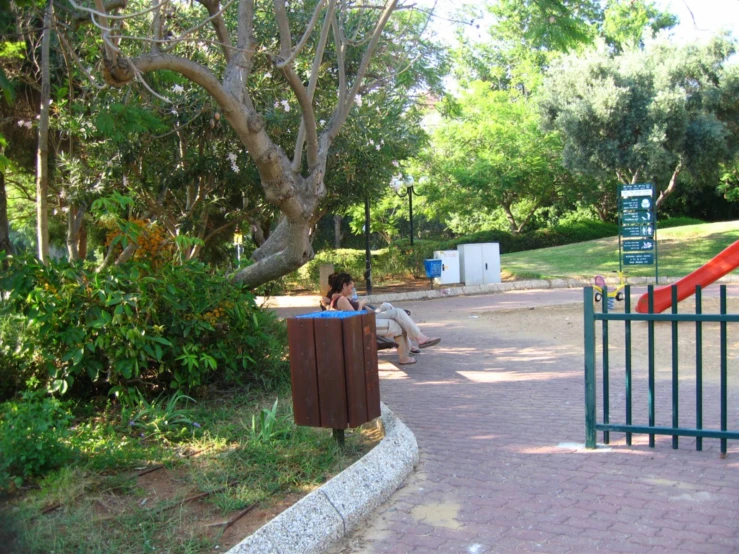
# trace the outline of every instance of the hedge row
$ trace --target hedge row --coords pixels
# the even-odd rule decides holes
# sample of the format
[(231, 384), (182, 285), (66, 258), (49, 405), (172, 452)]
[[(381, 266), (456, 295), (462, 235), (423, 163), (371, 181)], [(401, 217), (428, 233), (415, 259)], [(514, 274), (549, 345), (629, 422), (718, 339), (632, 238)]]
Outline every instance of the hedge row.
[(515, 235), (505, 231), (497, 230), (483, 231), (446, 241), (416, 241), (412, 250), (408, 240), (399, 241), (395, 244), (401, 251), (405, 253), (406, 265), (416, 277), (425, 277), (425, 270), (422, 261), (427, 258), (433, 258), (433, 252), (439, 250), (455, 250), (459, 244), (494, 242), (499, 243), (501, 254), (558, 246), (609, 237), (617, 235), (618, 229), (617, 225), (598, 221), (580, 221), (544, 229), (540, 229), (527, 233)]
[[(616, 236), (619, 228), (616, 224), (592, 220), (583, 220), (516, 235), (502, 230), (483, 231), (444, 241), (415, 240), (412, 248), (408, 239), (404, 239), (394, 242), (390, 247), (372, 252), (372, 275), (375, 283), (379, 284), (394, 277), (404, 277), (410, 272), (417, 278), (425, 278), (424, 259), (433, 258), (434, 251), (456, 249), (459, 244), (492, 242), (499, 243), (501, 254), (511, 253), (558, 246)], [(321, 264), (333, 264), (336, 271), (343, 271), (352, 274), (356, 280), (362, 280), (365, 269), (365, 257), (363, 249), (338, 249), (319, 252), (313, 260), (291, 275), (287, 280), (298, 281), (304, 286), (318, 290), (319, 268)], [(665, 228), (704, 223), (700, 220), (684, 217), (667, 219), (659, 222), (659, 228)]]

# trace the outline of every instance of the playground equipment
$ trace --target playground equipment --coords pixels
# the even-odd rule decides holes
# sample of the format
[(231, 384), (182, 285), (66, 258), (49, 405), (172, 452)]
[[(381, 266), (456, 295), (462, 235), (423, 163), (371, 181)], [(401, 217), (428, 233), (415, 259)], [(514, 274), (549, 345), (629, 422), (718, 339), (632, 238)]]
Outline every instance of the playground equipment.
[[(608, 308), (612, 310), (615, 305), (615, 301), (624, 301), (624, 295), (623, 290), (626, 285), (625, 273), (621, 271), (613, 271), (619, 276), (619, 285), (612, 290), (608, 289)], [(603, 292), (606, 287), (605, 279), (600, 275), (594, 277), (594, 300), (599, 303), (603, 297)]]
[[(675, 283), (677, 290), (677, 301), (679, 302), (694, 294), (697, 285), (704, 287), (710, 284), (739, 267), (739, 241), (736, 241), (704, 265)], [(654, 313), (660, 313), (672, 306), (671, 289), (669, 285), (654, 290)], [(648, 313), (648, 294), (644, 294), (639, 299), (635, 310), (640, 313)]]

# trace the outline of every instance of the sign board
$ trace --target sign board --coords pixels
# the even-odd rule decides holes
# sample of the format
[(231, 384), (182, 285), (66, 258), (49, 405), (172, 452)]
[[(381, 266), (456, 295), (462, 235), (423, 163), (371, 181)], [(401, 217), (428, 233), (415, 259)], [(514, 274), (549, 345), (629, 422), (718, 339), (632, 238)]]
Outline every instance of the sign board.
[(628, 198), (621, 198), (621, 206), (622, 210), (650, 210), (652, 206), (652, 198), (646, 197), (632, 197)]
[(625, 184), (620, 186), (620, 194), (621, 198), (640, 197), (648, 197), (653, 198), (654, 194), (654, 189), (652, 184), (646, 183), (648, 184)]
[(625, 225), (621, 227), (621, 233), (622, 237), (626, 238), (631, 237), (640, 237), (653, 238), (654, 233), (654, 229), (652, 225)]
[(620, 184), (618, 189), (619, 205), (619, 245), (620, 267), (627, 266), (655, 266), (655, 276), (658, 276), (657, 255), (655, 193), (655, 189), (652, 183)]
[(628, 253), (623, 255), (623, 261), (624, 265), (654, 265), (655, 257), (654, 253)]
[(651, 212), (647, 211), (623, 211), (621, 219), (623, 223), (650, 223), (652, 220), (652, 216)]
[(645, 251), (653, 251), (655, 243), (652, 239), (641, 239), (639, 240), (624, 240), (622, 244), (624, 252)]

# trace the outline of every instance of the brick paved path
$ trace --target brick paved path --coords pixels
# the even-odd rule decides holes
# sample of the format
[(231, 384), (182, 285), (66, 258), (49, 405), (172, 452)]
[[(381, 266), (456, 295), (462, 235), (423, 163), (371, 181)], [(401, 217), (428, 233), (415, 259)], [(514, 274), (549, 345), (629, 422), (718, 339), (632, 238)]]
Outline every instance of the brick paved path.
[[(657, 448), (649, 449), (641, 436), (636, 446), (626, 447), (620, 434), (612, 436), (612, 448), (586, 452), (576, 446), (584, 441), (583, 376), (582, 341), (561, 342), (551, 319), (541, 318), (541, 334), (523, 341), (495, 325), (495, 310), (579, 301), (582, 291), (533, 291), (408, 303), (425, 331), (444, 336), (440, 346), (421, 354), (418, 364), (397, 369), (387, 364), (397, 358), (382, 354), (383, 367), (382, 398), (417, 435), (422, 462), (404, 487), (379, 509), (365, 527), (331, 552), (403, 553), (566, 552), (739, 552), (739, 446), (729, 441), (729, 457), (720, 460), (717, 440), (704, 440), (704, 452), (696, 452), (693, 439), (681, 438), (680, 450), (671, 450), (669, 437), (657, 437)], [(730, 374), (734, 380), (730, 402), (730, 427), (739, 425), (736, 354), (732, 349)], [(669, 405), (658, 404), (658, 413), (669, 418)], [(560, 321), (558, 325), (580, 325), (579, 321)], [(705, 395), (714, 394), (715, 386), (709, 383)], [(682, 394), (691, 394), (690, 385), (686, 383)], [(670, 396), (664, 384), (661, 396)]]

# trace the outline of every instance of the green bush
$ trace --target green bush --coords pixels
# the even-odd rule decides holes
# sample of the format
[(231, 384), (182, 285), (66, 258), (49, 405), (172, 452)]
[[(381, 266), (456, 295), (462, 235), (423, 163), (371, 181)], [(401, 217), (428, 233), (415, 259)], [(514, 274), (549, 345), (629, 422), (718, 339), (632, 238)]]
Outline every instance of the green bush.
[(658, 217), (657, 226), (658, 229), (663, 229), (683, 226), (703, 224), (705, 222), (699, 219), (688, 217), (677, 217), (661, 220)]
[(327, 250), (317, 253), (313, 260), (309, 262), (296, 271), (293, 275), (303, 286), (317, 290), (320, 276), (320, 266), (324, 264), (333, 264), (335, 272), (347, 272), (354, 276), (355, 279), (360, 279), (365, 270), (365, 252), (362, 250), (346, 249), (339, 249), (335, 250)]
[(22, 345), (22, 339), (26, 325), (26, 318), (18, 314), (12, 313), (4, 313), (0, 308), (0, 402), (12, 398), (18, 390), (22, 390), (27, 379), (31, 377), (32, 372), (29, 365), (24, 360), (20, 353)]
[(52, 391), (82, 396), (103, 392), (114, 394), (126, 402), (140, 389), (150, 393), (167, 389), (184, 389), (219, 382), (247, 384), (256, 381), (267, 387), (276, 386), (287, 378), (284, 357), (286, 342), (284, 324), (256, 305), (253, 294), (241, 285), (231, 282), (222, 274), (199, 262), (163, 266), (155, 272), (144, 262), (131, 262), (100, 273), (63, 263), (44, 266), (32, 258), (8, 258), (10, 268), (0, 279), (0, 291), (10, 291), (1, 315), (23, 316), (26, 325), (15, 350), (26, 371), (31, 373)]
[(20, 402), (10, 401), (0, 405), (0, 490), (7, 489), (20, 483), (20, 477), (27, 478), (40, 475), (47, 471), (61, 466), (70, 458), (71, 452), (63, 441), (68, 435), (68, 430), (72, 417), (62, 402), (54, 398), (46, 397), (40, 393), (25, 392)]

